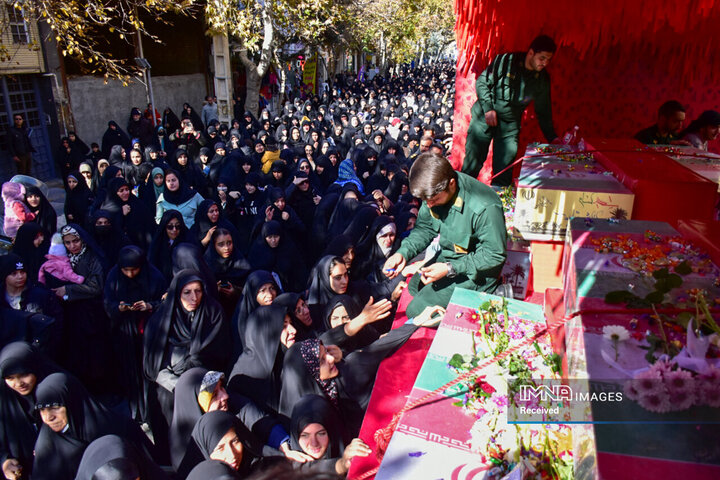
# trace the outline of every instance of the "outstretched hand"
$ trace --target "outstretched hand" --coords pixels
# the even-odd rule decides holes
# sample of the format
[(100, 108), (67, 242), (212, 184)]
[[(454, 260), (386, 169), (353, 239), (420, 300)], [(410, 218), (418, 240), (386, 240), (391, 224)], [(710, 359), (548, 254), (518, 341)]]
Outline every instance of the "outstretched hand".
[(429, 327), (430, 328), (438, 326), (442, 319), (446, 311), (446, 309), (440, 306), (436, 305), (426, 307), (420, 314), (413, 318), (413, 324), (417, 326)]
[(406, 262), (405, 258), (399, 253), (395, 253), (387, 259), (383, 267), (383, 273), (390, 279), (394, 278), (401, 273), (405, 266)]

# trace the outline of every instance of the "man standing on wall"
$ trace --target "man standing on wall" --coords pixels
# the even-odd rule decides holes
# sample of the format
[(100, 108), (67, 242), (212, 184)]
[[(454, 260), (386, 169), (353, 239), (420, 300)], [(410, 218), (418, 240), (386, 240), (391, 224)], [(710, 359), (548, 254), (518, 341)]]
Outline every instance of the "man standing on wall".
[[(506, 53), (497, 56), (486, 69), (478, 77), (476, 82), (477, 100), (471, 109), (472, 117), (467, 136), (466, 149), (462, 172), (476, 179), (486, 159), (491, 140), (493, 140), (493, 175), (497, 174), (510, 165), (516, 156), (522, 115), (531, 101), (535, 100), (535, 110), (542, 132), (549, 143), (558, 138), (553, 128), (550, 93), (550, 76), (545, 70), (556, 50), (556, 45), (552, 38), (545, 35), (541, 35), (533, 40), (527, 52)], [(499, 186), (509, 186), (512, 180), (512, 169), (508, 169), (493, 179), (492, 184)]]
[(9, 146), (11, 155), (17, 166), (17, 170), (18, 174), (27, 175), (31, 175), (31, 154), (35, 151), (31, 144), (29, 136), (30, 132), (24, 124), (24, 118), (22, 114), (14, 114), (14, 126), (9, 129)]

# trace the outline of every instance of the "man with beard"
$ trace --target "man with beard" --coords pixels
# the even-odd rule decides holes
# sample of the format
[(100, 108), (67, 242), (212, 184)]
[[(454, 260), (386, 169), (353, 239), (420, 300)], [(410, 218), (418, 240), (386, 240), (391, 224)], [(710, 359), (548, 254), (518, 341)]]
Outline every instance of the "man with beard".
[(512, 168), (500, 173), (511, 164), (517, 152), (518, 140), (523, 113), (531, 101), (535, 101), (535, 109), (541, 130), (549, 143), (558, 138), (553, 127), (550, 94), (550, 78), (545, 69), (556, 50), (556, 43), (549, 36), (541, 35), (533, 40), (527, 52), (508, 53), (497, 56), (484, 72), (479, 75), (476, 82), (477, 100), (471, 109), (472, 117), (467, 136), (465, 157), (461, 171), (476, 179), (486, 159), (491, 140), (493, 143), (493, 175), (499, 175), (493, 179), (493, 185), (508, 186), (512, 180)]

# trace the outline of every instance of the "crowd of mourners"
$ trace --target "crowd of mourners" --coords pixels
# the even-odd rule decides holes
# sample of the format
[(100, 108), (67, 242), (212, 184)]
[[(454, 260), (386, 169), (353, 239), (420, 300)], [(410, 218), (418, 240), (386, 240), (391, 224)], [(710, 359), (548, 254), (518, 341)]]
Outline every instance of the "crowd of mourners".
[(404, 281), (384, 275), (382, 265), (414, 227), (420, 202), (409, 193), (408, 172), (416, 156), (429, 150), (446, 156), (451, 146), (455, 67), (441, 63), (373, 77), (370, 82), (340, 75), (330, 92), (286, 102), (279, 113), (237, 111), (230, 125), (219, 122), (211, 98), (200, 114), (186, 103), (178, 117), (169, 107), (162, 112), (133, 108), (125, 129), (111, 120), (101, 142), (88, 147), (76, 134), (64, 138), (56, 159), (66, 185), (63, 227), (41, 188), (10, 182), (3, 184), (5, 234), (15, 239), (12, 252), (0, 258), (0, 341), (0, 460), (4, 477), (40, 480), (294, 478), (346, 475), (352, 458), (372, 453), (358, 435), (379, 364), (425, 322), (424, 313), (391, 330)]

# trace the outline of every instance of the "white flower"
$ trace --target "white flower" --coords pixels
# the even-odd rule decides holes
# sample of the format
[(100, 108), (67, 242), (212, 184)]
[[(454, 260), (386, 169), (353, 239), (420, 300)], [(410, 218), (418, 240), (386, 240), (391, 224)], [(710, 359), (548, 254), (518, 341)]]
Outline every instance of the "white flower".
[(603, 337), (608, 340), (616, 342), (628, 340), (630, 336), (629, 331), (625, 327), (618, 325), (607, 325), (603, 327)]

